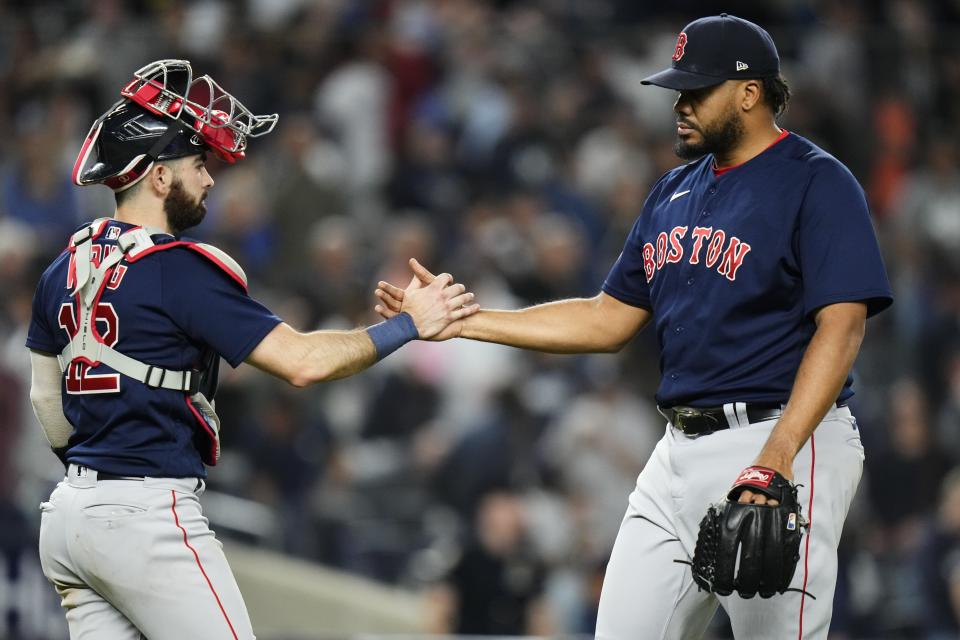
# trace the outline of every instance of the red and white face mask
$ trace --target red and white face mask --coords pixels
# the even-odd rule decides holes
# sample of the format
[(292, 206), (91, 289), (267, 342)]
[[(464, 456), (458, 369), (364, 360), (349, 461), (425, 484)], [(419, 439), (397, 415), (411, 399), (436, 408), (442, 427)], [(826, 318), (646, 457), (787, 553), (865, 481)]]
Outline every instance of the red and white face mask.
[(248, 138), (261, 136), (273, 130), (279, 115), (255, 115), (207, 74), (194, 79), (190, 62), (183, 60), (161, 60), (149, 64), (135, 72), (133, 80), (121, 90), (120, 94), (156, 114), (173, 118), (200, 134), (211, 150), (230, 164), (243, 157)]
[(73, 181), (79, 185), (103, 183), (115, 190), (122, 190), (134, 185), (148, 170), (164, 149), (155, 149), (153, 158), (149, 153), (142, 153), (131, 158), (127, 164), (112, 171), (110, 175), (91, 179), (84, 176), (105, 120), (129, 101), (138, 105), (152, 114), (176, 121), (179, 130), (193, 133), (197, 137), (190, 142), (211, 151), (221, 159), (231, 164), (244, 157), (248, 138), (261, 136), (273, 131), (279, 115), (255, 115), (234, 97), (207, 75), (194, 78), (189, 60), (160, 60), (151, 63), (136, 71), (133, 79), (119, 91), (122, 99), (105, 112), (92, 126), (76, 161), (73, 172)]

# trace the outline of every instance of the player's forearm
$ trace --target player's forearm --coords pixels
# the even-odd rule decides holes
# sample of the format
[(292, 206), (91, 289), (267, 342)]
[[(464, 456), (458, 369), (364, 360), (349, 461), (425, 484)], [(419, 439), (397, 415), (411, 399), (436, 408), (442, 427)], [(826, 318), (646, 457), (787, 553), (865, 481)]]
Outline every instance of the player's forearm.
[(792, 467), (793, 459), (809, 438), (838, 397), (859, 350), (864, 335), (865, 307), (858, 303), (846, 303), (827, 308), (802, 359), (790, 398), (783, 415), (769, 437), (756, 463), (773, 468), (792, 479)]
[(300, 358), (302, 377), (293, 379), (292, 383), (296, 386), (302, 386), (344, 378), (360, 372), (373, 365), (377, 360), (377, 352), (367, 330), (355, 330), (353, 331), (317, 331), (305, 335), (308, 349)]
[(600, 297), (586, 299), (570, 299), (557, 301), (513, 311), (495, 310), (482, 310), (464, 321), (461, 337), (476, 340), (553, 353), (572, 353), (613, 352), (619, 350), (633, 334), (625, 335), (612, 329), (606, 318)]
[(364, 370), (376, 362), (377, 356), (376, 350), (368, 332), (364, 330), (344, 331), (320, 331), (309, 333), (300, 333), (285, 323), (279, 323), (258, 345), (247, 358), (247, 362), (298, 387), (302, 387), (321, 382), (346, 377)]

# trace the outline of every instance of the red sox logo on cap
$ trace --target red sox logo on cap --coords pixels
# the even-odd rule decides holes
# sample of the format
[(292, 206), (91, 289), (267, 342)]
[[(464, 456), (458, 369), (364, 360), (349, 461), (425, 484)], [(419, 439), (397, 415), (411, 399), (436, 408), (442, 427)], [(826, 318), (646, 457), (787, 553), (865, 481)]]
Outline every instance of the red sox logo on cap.
[(683, 56), (685, 52), (685, 47), (687, 43), (687, 35), (685, 32), (681, 32), (678, 36), (675, 51), (672, 57), (673, 61), (679, 61)]

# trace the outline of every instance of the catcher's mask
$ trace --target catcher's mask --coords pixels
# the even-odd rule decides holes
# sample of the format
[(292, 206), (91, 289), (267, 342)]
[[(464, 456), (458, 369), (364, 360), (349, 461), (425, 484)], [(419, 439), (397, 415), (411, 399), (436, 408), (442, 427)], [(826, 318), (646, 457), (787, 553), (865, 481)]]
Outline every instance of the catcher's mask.
[(76, 160), (72, 175), (74, 183), (81, 186), (103, 183), (115, 191), (122, 191), (136, 184), (158, 160), (169, 160), (210, 151), (226, 162), (233, 163), (244, 157), (248, 138), (261, 136), (273, 130), (278, 118), (277, 114), (256, 116), (206, 74), (194, 79), (190, 63), (185, 60), (160, 60), (149, 64), (135, 72), (134, 79), (120, 91), (122, 98), (94, 122)]

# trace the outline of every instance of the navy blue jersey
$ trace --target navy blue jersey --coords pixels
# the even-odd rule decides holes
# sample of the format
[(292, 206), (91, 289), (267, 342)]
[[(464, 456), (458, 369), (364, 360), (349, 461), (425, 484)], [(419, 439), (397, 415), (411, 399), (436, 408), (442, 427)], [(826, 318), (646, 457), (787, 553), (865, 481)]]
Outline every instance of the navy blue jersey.
[[(120, 261), (96, 305), (96, 324), (103, 341), (122, 353), (150, 365), (176, 370), (205, 369), (220, 356), (236, 368), (281, 320), (248, 295), (242, 279), (194, 244), (167, 235), (154, 235), (156, 246), (131, 261)], [(117, 374), (104, 364), (93, 367), (72, 364), (62, 382), (63, 412), (73, 427), (66, 455), (68, 461), (117, 475), (168, 477), (205, 477), (206, 473), (193, 439), (199, 418), (184, 392), (148, 387), (137, 380)], [(59, 354), (75, 331), (77, 311), (67, 283), (71, 275), (71, 253), (67, 249), (45, 271), (36, 290), (26, 347), (50, 354)], [(105, 245), (115, 245), (118, 235), (134, 226), (111, 220), (94, 241), (93, 256), (105, 255)]]
[[(625, 303), (652, 310), (661, 352), (661, 382), (656, 398), (660, 405), (716, 406), (729, 402), (787, 402), (801, 361), (815, 330), (813, 312), (828, 304), (849, 301), (865, 301), (870, 316), (891, 305), (892, 295), (862, 189), (849, 171), (837, 160), (801, 136), (790, 134), (742, 165), (716, 176), (711, 155), (667, 172), (653, 187), (619, 257), (603, 284), (603, 291)], [(838, 401), (852, 396), (852, 379), (848, 377)]]

